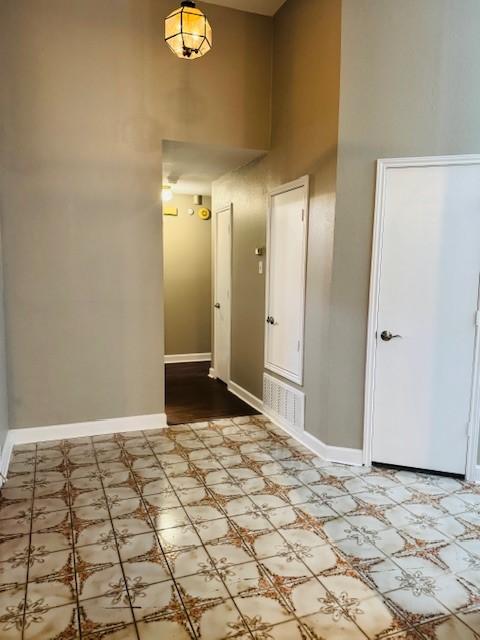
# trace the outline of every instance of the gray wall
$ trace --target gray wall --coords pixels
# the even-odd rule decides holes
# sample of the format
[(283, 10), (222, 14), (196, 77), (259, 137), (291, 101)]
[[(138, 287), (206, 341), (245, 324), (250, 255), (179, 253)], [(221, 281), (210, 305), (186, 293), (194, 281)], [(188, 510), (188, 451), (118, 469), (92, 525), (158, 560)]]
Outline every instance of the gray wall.
[[(468, 153), (480, 153), (480, 41), (478, 34), (480, 3), (476, 0), (364, 0), (322, 1), (288, 0), (274, 20), (274, 66), (272, 150), (264, 160), (226, 176), (214, 185), (214, 203), (231, 199), (234, 204), (234, 263), (232, 372), (234, 381), (259, 397), (263, 370), (264, 282), (258, 275), (252, 249), (265, 239), (265, 200), (267, 189), (308, 172), (313, 176), (307, 282), (305, 389), (307, 396), (306, 429), (330, 445), (361, 448), (363, 443), (363, 417), (365, 356), (376, 159), (384, 157)], [(338, 61), (341, 40), (341, 68)]]
[(480, 153), (480, 39), (477, 34), (480, 21), (480, 1), (470, 0), (344, 0), (342, 15), (342, 62), (336, 217), (328, 368), (330, 382), (328, 428), (328, 442), (339, 446), (362, 447), (365, 353), (376, 159), (387, 157), (474, 153)]
[(331, 256), (333, 246), (340, 65), (340, 0), (289, 0), (274, 18), (274, 62), (272, 116), (272, 150), (266, 157), (220, 179), (213, 186), (214, 207), (233, 201), (232, 371), (232, 380), (258, 397), (262, 397), (262, 378), (264, 358), (263, 344), (265, 321), (265, 280), (258, 273), (258, 259), (254, 254), (254, 247), (265, 245), (266, 200), (268, 189), (306, 174), (311, 175), (311, 191), (307, 277), (305, 353), (306, 428), (324, 441), (326, 430), (326, 403), (328, 387), (328, 368), (326, 364)]
[[(165, 354), (211, 353), (211, 346), (212, 272), (211, 267), (211, 220), (202, 220), (197, 214), (200, 207), (193, 204), (193, 195), (176, 195), (167, 205), (177, 208), (178, 216), (163, 215), (164, 269), (165, 348)], [(202, 207), (211, 208), (211, 198), (204, 195)], [(189, 208), (195, 209), (194, 215), (187, 214)]]
[[(0, 453), (3, 447), (8, 429), (9, 424), (8, 419), (8, 405), (7, 382), (6, 344), (5, 335), (4, 291), (3, 266), (3, 247), (0, 233)], [(1, 478), (0, 483), (1, 486)]]
[(10, 426), (27, 427), (160, 412), (164, 411), (162, 255), (162, 217), (157, 195), (162, 181), (161, 140), (168, 139), (264, 150), (269, 146), (272, 20), (268, 18), (209, 5), (206, 9), (215, 30), (215, 48), (206, 58), (194, 61), (179, 60), (170, 53), (163, 40), (164, 17), (173, 9), (170, 0), (2, 0), (0, 7), (0, 58), (3, 66), (0, 87), (0, 185), (4, 242)]

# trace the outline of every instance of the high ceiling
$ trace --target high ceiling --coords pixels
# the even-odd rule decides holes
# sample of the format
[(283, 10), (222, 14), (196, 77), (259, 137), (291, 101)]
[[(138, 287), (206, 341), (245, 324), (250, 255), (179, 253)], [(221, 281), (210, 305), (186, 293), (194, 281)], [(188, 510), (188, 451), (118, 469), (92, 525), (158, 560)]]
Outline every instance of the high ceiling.
[(163, 184), (171, 184), (173, 193), (195, 195), (210, 195), (212, 182), (226, 173), (241, 167), (264, 154), (256, 150), (241, 149), (168, 141), (163, 142)]
[(202, 0), (198, 3), (201, 5), (203, 1), (210, 4), (215, 4), (248, 12), (256, 13), (271, 16), (273, 16), (284, 3), (287, 0)]

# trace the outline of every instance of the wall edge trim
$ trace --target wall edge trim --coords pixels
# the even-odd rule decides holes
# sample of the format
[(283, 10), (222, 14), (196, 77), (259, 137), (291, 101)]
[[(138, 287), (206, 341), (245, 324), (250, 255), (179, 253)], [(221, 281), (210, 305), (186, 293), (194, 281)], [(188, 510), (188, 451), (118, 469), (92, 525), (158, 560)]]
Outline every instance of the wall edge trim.
[(61, 439), (99, 435), (105, 435), (117, 432), (130, 432), (154, 429), (167, 428), (167, 418), (165, 413), (103, 419), (77, 423), (71, 423), (36, 427), (18, 428), (9, 428), (0, 458), (0, 473), (6, 478), (13, 447), (18, 444), (26, 444), (36, 442), (44, 442)]
[(190, 353), (188, 354), (179, 354), (165, 355), (164, 360), (166, 364), (180, 363), (199, 362), (207, 362), (211, 361), (212, 357), (212, 353)]
[(263, 413), (263, 401), (233, 381), (229, 381), (227, 387), (229, 391), (235, 395), (261, 413)]
[(328, 445), (313, 435), (306, 431), (298, 431), (291, 428), (274, 414), (264, 409), (264, 414), (268, 417), (278, 426), (287, 432), (290, 436), (309, 449), (314, 453), (328, 462), (344, 464), (354, 466), (363, 466), (363, 450), (351, 448)]
[(298, 431), (292, 428), (276, 414), (264, 406), (262, 401), (236, 383), (230, 381), (227, 389), (249, 404), (271, 420), (274, 424), (282, 429), (301, 444), (307, 447), (314, 453), (329, 462), (345, 464), (355, 466), (362, 466), (363, 462), (363, 450), (359, 449), (340, 447), (328, 445), (306, 431)]

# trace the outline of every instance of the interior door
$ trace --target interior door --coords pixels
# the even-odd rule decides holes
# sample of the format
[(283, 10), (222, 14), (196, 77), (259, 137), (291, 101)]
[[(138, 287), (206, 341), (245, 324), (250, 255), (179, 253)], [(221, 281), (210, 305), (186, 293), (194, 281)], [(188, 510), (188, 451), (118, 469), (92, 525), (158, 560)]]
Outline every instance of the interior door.
[(475, 165), (395, 167), (387, 169), (381, 251), (374, 382), (373, 433), (373, 461), (424, 469), (463, 474), (466, 468), (467, 428), (470, 420), (480, 272), (480, 167)]
[(267, 282), (266, 305), (265, 368), (299, 384), (303, 384), (303, 357), (306, 261), (308, 198), (308, 176), (279, 188), (270, 193), (267, 232)]
[(232, 214), (231, 207), (218, 211), (215, 215), (215, 277), (214, 324), (214, 367), (216, 377), (228, 384), (230, 375), (230, 359), (231, 285), (231, 242)]

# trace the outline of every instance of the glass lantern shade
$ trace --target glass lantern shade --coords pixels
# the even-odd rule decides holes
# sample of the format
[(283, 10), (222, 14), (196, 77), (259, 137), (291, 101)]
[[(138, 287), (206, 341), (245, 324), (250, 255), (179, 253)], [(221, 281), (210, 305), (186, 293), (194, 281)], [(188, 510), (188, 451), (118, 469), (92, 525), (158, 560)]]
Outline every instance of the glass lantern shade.
[(199, 9), (195, 7), (195, 3), (187, 0), (182, 3), (180, 8), (172, 12), (165, 20), (165, 39), (169, 47), (175, 55), (181, 58), (193, 59), (205, 55), (212, 47), (212, 30), (208, 21), (204, 14)]

